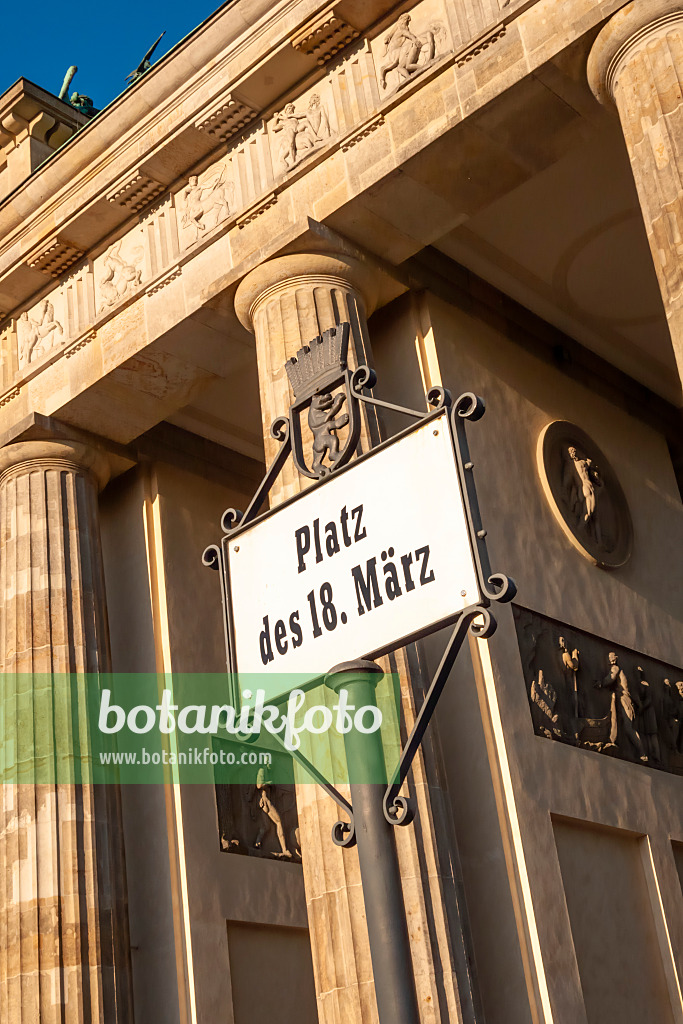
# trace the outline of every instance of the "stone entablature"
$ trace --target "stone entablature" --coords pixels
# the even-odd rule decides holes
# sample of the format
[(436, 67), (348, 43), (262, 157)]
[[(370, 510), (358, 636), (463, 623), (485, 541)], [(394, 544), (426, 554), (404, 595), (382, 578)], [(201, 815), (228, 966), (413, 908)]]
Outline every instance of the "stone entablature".
[(229, 134), (230, 115), (248, 123), (246, 129), (234, 136), (218, 159), (207, 158), (195, 168), (196, 172), (167, 187), (139, 168), (109, 191), (107, 201), (134, 211), (149, 204), (164, 190), (166, 194), (137, 218), (124, 233), (70, 268), (59, 284), (14, 316), (1, 334), (7, 385), (14, 387), (54, 359), (82, 348), (97, 326), (144, 292), (154, 292), (182, 272), (182, 263), (218, 234), (241, 229), (274, 204), (292, 179), (340, 147), (345, 150), (361, 140), (382, 121), (386, 112), (401, 102), (402, 96), (454, 61), (454, 47), (444, 0), (424, 0), (346, 50), (345, 55), (327, 66), (326, 74), (279, 108), (254, 121), (254, 111), (231, 96), (221, 100), (220, 111), (226, 111), (226, 117), (218, 116), (205, 130), (213, 135)]
[[(139, 214), (123, 234), (117, 232), (93, 248), (84, 259), (80, 247), (65, 240), (80, 233), (54, 235), (31, 253), (23, 264), (54, 277), (69, 272), (52, 291), (43, 291), (8, 321), (5, 308), (1, 340), (4, 359), (1, 401), (17, 394), (17, 387), (63, 354), (68, 356), (86, 345), (98, 327), (143, 293), (154, 293), (182, 273), (183, 264), (217, 236), (244, 228), (279, 201), (284, 189), (340, 148), (345, 153), (384, 126), (386, 116), (410, 93), (453, 65), (463, 66), (506, 34), (506, 21), (533, 6), (530, 2), (506, 6), (489, 30), (462, 46), (447, 0), (423, 0), (411, 7), (400, 7), (361, 36), (293, 93), (291, 99), (257, 113), (258, 103), (248, 100), (249, 81), (223, 88), (210, 104), (204, 103), (193, 120), (194, 129), (207, 139), (215, 152), (200, 159), (188, 175), (164, 185), (160, 164), (149, 157), (110, 184), (104, 195), (109, 211)], [(322, 11), (337, 17), (338, 4)], [(481, 18), (497, 12), (481, 9)], [(451, 114), (455, 123), (461, 115), (457, 109)]]
[[(269, 76), (280, 51), (275, 44), (256, 67), (252, 61), (276, 23), (270, 14), (244, 34), (239, 58), (230, 63), (232, 81), (225, 81), (226, 52), (213, 59), (212, 68), (224, 70), (219, 90), (215, 77), (206, 89), (191, 78), (184, 83), (183, 130), (177, 129), (178, 92), (160, 101), (154, 127), (141, 114), (139, 126), (109, 141), (105, 154), (93, 152), (94, 131), (107, 126), (119, 103), (132, 106), (145, 94), (153, 102), (164, 60), (144, 80), (79, 133), (79, 140), (58, 154), (17, 191), (13, 207), (0, 205), (0, 428), (11, 432), (14, 423), (33, 409), (51, 416), (90, 388), (108, 396), (106, 376), (156, 341), (165, 354), (169, 344), (163, 335), (241, 277), (258, 254), (258, 260), (274, 254), (352, 203), (363, 204), (363, 195), (530, 71), (551, 58), (561, 44), (552, 0), (528, 0), (503, 7), (490, 31), (464, 44), (459, 20), (463, 8), (445, 0), (396, 7), (321, 69), (312, 57), (300, 56), (313, 71), (274, 104), (261, 103), (257, 83)], [(137, 372), (134, 388), (138, 427), (146, 429), (181, 403), (174, 381), (163, 381), (163, 404), (144, 398), (144, 372)], [(422, 222), (404, 232), (397, 209), (391, 229), (389, 260), (399, 262), (427, 242), (435, 227)], [(181, 395), (200, 382), (192, 377), (195, 354), (201, 351), (198, 330), (192, 351), (170, 344), (185, 365), (177, 375)], [(290, 54), (283, 80), (292, 79), (294, 22), (304, 24), (311, 7), (295, 2), (296, 19), (276, 27)], [(53, 239), (72, 247), (64, 250), (66, 277), (46, 288)], [(45, 202), (52, 178), (67, 157), (75, 165), (73, 178)], [(409, 31), (420, 43), (412, 60), (393, 37), (410, 14)], [(434, 217), (459, 216), (434, 192)], [(84, 423), (91, 424), (98, 404), (84, 395)], [(9, 229), (20, 203), (25, 205), (22, 233)], [(590, 17), (597, 20), (619, 4), (606, 0)], [(202, 379), (211, 374), (203, 356), (195, 355)], [(38, 243), (39, 222), (50, 221), (50, 233)], [(454, 167), (457, 180), (469, 174), (463, 157), (463, 167)], [(91, 157), (87, 181), (78, 163)], [(154, 366), (155, 389), (166, 370)], [(247, 52), (252, 56), (251, 72), (244, 70)], [(135, 144), (135, 162), (124, 166)], [(219, 129), (228, 141), (214, 144)]]
[(337, 13), (337, 8), (342, 6), (338, 3), (332, 3), (318, 13), (299, 30), (291, 39), (292, 45), (295, 49), (315, 57), (318, 64), (323, 65), (355, 38), (359, 35), (358, 30)]
[[(242, 0), (217, 14), (157, 63), (141, 82), (121, 95), (80, 132), (77, 144), (68, 146), (40, 169), (41, 188), (37, 189), (26, 173), (11, 204), (0, 205), (0, 310), (8, 311), (42, 287), (37, 271), (32, 272), (23, 255), (42, 245), (54, 232), (63, 233), (86, 253), (92, 251), (111, 233), (124, 226), (129, 209), (108, 200), (118, 181), (134, 177), (143, 163), (145, 174), (167, 188), (217, 147), (233, 128), (240, 130), (252, 116), (267, 110), (318, 67), (314, 56), (292, 45), (292, 39), (321, 10), (320, 0), (283, 0), (275, 5), (263, 0)], [(355, 26), (363, 32), (393, 7), (391, 0), (368, 0), (360, 6)], [(241, 109), (231, 108), (230, 95)], [(231, 113), (243, 114), (231, 123)]]
[[(290, 91), (303, 92), (302, 84), (321, 59), (301, 41), (314, 23), (331, 10), (337, 20), (347, 17), (363, 43), (370, 42), (374, 57), (388, 29), (409, 6), (373, 0), (360, 5), (349, 0), (321, 7), (315, 0), (294, 0), (271, 7), (263, 0), (241, 1), (228, 12), (218, 11), (210, 21), (154, 66), (144, 80), (120, 97), (80, 132), (77, 143), (56, 154), (40, 171), (40, 189), (33, 188), (31, 179), (19, 187), (12, 206), (0, 204), (0, 313), (6, 314), (39, 291), (42, 282), (28, 255), (44, 248), (56, 232), (84, 252), (91, 252), (123, 224), (134, 206), (124, 201), (129, 194), (142, 203), (161, 193), (238, 131), (275, 108)], [(506, 27), (523, 17), (533, 6), (546, 7), (550, 0), (479, 0), (475, 5), (445, 0), (435, 13), (460, 67), (505, 35)], [(463, 95), (474, 93), (473, 83), (464, 83)], [(473, 96), (466, 113), (480, 105)], [(422, 4), (412, 7), (419, 22)], [(222, 51), (215, 53), (215, 39), (221, 39)], [(425, 26), (413, 24), (417, 35), (430, 26)], [(617, 0), (609, 0), (605, 7), (617, 6)]]

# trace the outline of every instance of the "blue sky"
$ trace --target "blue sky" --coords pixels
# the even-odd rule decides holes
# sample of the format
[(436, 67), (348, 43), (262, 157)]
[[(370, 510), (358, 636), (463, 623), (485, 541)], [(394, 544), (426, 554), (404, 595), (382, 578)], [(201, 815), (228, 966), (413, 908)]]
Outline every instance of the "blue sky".
[(74, 63), (79, 69), (71, 88), (91, 97), (96, 108), (102, 108), (124, 89), (126, 75), (136, 67), (156, 38), (165, 30), (166, 34), (155, 52), (154, 60), (163, 55), (221, 5), (218, 0), (124, 0), (106, 3), (96, 0), (81, 4), (65, 4), (55, 0), (30, 0), (24, 2), (3, 2), (0, 17), (0, 34), (6, 42), (0, 67), (0, 94), (22, 76), (58, 95), (67, 68)]

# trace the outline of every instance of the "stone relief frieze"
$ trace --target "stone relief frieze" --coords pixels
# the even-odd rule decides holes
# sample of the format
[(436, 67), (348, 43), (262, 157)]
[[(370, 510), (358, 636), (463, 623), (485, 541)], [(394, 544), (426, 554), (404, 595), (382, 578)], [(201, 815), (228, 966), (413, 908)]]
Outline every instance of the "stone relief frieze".
[(218, 225), (239, 222), (239, 217), (273, 186), (273, 172), (270, 142), (267, 126), (262, 122), (249, 128), (240, 140), (230, 146), (226, 155), (189, 178), (175, 197), (178, 208), (180, 244), (182, 249), (190, 248), (212, 232)]
[[(374, 33), (354, 40), (355, 32), (343, 32), (320, 58), (325, 67), (325, 75), (261, 120), (229, 91), (225, 99), (226, 134), (222, 134), (224, 153), (174, 185), (151, 207), (162, 186), (138, 171), (109, 194), (110, 201), (136, 211), (142, 203), (147, 209), (132, 229), (90, 260), (76, 250), (55, 269), (61, 280), (52, 292), (14, 319), (14, 335), (7, 335), (5, 346), (16, 347), (4, 363), (5, 388), (48, 354), (62, 348), (69, 352), (100, 320), (114, 314), (119, 305), (141, 294), (154, 294), (157, 279), (167, 281), (181, 253), (193, 249), (216, 232), (233, 226), (241, 230), (275, 204), (286, 178), (308, 160), (338, 144), (346, 151), (369, 137), (384, 121), (384, 108), (391, 98), (454, 50), (443, 0), (422, 0), (412, 8), (380, 26)], [(212, 108), (205, 118), (208, 133), (216, 118)], [(83, 260), (74, 275), (73, 261)], [(308, 35), (300, 45), (309, 46)]]
[(271, 131), (275, 139), (276, 158), (275, 163), (279, 174), (285, 174), (323, 145), (337, 132), (331, 128), (328, 104), (322, 101), (319, 92), (315, 91), (310, 94), (305, 106), (299, 103), (288, 103), (282, 111), (276, 113), (271, 123)]
[(683, 671), (517, 606), (513, 606), (514, 615), (534, 730), (538, 735), (607, 755), (683, 774)]
[(474, 59), (505, 36), (507, 32), (507, 25), (503, 22), (498, 22), (471, 41), (464, 47), (458, 51), (455, 60), (457, 66), (462, 67)]
[(424, 3), (400, 15), (397, 21), (378, 39), (372, 43), (382, 95), (390, 95), (402, 89), (452, 50), (452, 45), (443, 9), (440, 4)]
[(174, 198), (171, 194), (167, 194), (152, 207), (147, 210), (141, 218), (141, 222), (145, 252), (145, 278), (155, 279), (161, 274), (166, 275), (177, 259), (179, 252), (178, 228)]
[(18, 359), (16, 329), (16, 321), (10, 320), (0, 331), (0, 375), (3, 391), (10, 387), (18, 366)]
[(142, 283), (143, 271), (142, 265), (144, 253), (143, 237), (140, 228), (134, 230), (108, 247), (102, 255), (95, 260), (95, 281), (97, 314), (102, 314), (115, 307), (135, 293)]
[[(340, 134), (344, 134), (348, 137), (348, 132), (356, 126), (361, 126), (374, 116), (380, 103), (379, 87), (371, 43), (367, 38), (348, 51), (336, 62), (329, 72), (329, 78), (332, 90), (333, 103)], [(344, 150), (343, 139), (341, 145)]]
[(71, 338), (77, 337), (89, 328), (93, 322), (96, 314), (94, 296), (92, 266), (88, 260), (82, 265), (76, 269), (63, 280), (61, 290), (64, 297), (66, 316), (66, 337)]
[(64, 331), (63, 298), (60, 291), (43, 299), (36, 305), (20, 314), (17, 324), (17, 336), (20, 367), (25, 367), (32, 363), (37, 362), (64, 341)]
[(255, 771), (253, 783), (217, 784), (216, 789), (220, 842), (221, 848), (224, 852), (296, 863), (301, 863), (301, 853), (298, 820), (294, 786), (280, 783), (274, 784), (267, 769), (261, 768)]
[(501, 14), (506, 14), (510, 0), (468, 0), (467, 4), (462, 6), (457, 13), (458, 19), (461, 25), (462, 42), (468, 51), (481, 38), (486, 39), (495, 29), (496, 23), (501, 23)]
[(182, 193), (182, 216), (181, 225), (194, 242), (205, 232), (227, 218), (231, 211), (235, 193), (235, 182), (226, 178), (226, 165), (222, 163), (217, 170), (201, 180), (198, 175), (191, 175), (185, 188)]
[(88, 332), (95, 318), (95, 304), (91, 262), (86, 260), (67, 275), (55, 289), (37, 303), (20, 313), (3, 334), (4, 385), (9, 386), (15, 373), (25, 374), (41, 363), (43, 359), (61, 349), (68, 350), (70, 341), (79, 338)]

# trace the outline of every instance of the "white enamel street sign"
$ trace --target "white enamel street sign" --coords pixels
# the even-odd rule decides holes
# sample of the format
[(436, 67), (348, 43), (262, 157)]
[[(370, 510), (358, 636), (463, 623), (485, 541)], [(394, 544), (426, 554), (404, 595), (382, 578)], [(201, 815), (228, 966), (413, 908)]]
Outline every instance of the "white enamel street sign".
[(446, 622), (453, 621), (459, 611), (478, 602), (480, 597), (447, 415), (445, 411), (388, 446), (351, 466), (234, 536), (227, 544), (234, 653), (238, 674), (258, 672), (270, 700), (293, 685), (277, 679), (280, 673), (297, 673), (297, 684), (322, 676), (338, 663), (390, 651)]

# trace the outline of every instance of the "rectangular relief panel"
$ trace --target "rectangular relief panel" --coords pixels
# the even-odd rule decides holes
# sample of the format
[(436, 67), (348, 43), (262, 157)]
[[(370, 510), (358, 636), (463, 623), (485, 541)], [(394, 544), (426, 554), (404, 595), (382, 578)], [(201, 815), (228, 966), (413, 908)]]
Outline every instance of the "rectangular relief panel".
[(683, 774), (683, 671), (598, 637), (570, 627), (515, 605), (513, 610), (534, 729), (537, 735), (678, 774)]
[(646, 838), (563, 820), (554, 820), (553, 825), (588, 1024), (675, 1024), (673, 1017), (640, 848)]

